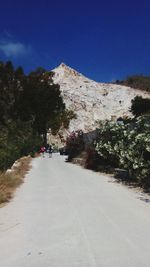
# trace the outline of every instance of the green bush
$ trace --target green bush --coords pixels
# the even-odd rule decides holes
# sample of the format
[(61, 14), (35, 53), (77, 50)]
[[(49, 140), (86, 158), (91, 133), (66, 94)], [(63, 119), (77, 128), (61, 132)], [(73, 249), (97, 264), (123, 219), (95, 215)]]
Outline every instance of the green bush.
[(96, 150), (98, 154), (110, 163), (115, 166), (123, 168), (128, 171), (130, 177), (136, 181), (141, 185), (145, 187), (150, 187), (150, 116), (142, 116), (135, 120), (135, 122), (129, 123), (125, 125), (121, 125), (116, 123), (109, 122), (101, 123), (97, 140), (95, 143)]
[(32, 127), (30, 122), (26, 122), (15, 121), (17, 122), (12, 122), (8, 123), (7, 127), (5, 126), (6, 127), (3, 126), (2, 130), (0, 132), (0, 170), (5, 170), (8, 168), (13, 164), (15, 160), (23, 156), (31, 154), (33, 155), (36, 151), (37, 153), (42, 142), (41, 138), (33, 131)]

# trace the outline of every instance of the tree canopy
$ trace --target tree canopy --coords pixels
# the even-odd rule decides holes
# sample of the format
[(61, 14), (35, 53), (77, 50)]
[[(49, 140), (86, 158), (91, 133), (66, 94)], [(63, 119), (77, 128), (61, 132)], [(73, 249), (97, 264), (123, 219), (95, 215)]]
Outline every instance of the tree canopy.
[[(60, 127), (68, 128), (70, 119), (74, 118), (74, 113), (66, 108), (61, 95), (59, 85), (53, 83), (53, 72), (47, 72), (42, 68), (40, 67), (27, 75), (24, 74), (22, 67), (14, 68), (13, 63), (9, 61), (5, 63), (0, 62), (0, 138), (0, 156), (2, 160), (0, 163), (0, 170), (1, 168), (1, 163), (5, 161), (4, 167), (8, 166), (7, 162), (10, 162), (22, 154), (27, 154), (28, 153), (41, 142), (46, 142), (46, 135), (49, 128), (50, 128), (52, 133), (57, 133)], [(7, 160), (12, 154), (14, 155), (12, 160)], [(43, 137), (43, 141), (41, 140), (41, 136)]]

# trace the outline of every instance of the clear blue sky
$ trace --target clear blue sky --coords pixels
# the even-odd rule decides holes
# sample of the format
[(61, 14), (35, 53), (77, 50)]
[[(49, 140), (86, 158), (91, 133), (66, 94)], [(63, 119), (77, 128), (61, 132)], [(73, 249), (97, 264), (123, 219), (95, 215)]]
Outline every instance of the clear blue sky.
[(0, 4), (0, 59), (5, 61), (10, 59), (14, 62), (15, 66), (22, 65), (27, 73), (39, 66), (41, 66), (47, 69), (51, 69), (63, 62), (76, 69), (87, 76), (98, 81), (104, 81), (108, 82), (117, 79), (121, 79), (130, 74), (141, 74), (150, 75), (150, 0), (82, 0), (29, 0), (3, 0)]

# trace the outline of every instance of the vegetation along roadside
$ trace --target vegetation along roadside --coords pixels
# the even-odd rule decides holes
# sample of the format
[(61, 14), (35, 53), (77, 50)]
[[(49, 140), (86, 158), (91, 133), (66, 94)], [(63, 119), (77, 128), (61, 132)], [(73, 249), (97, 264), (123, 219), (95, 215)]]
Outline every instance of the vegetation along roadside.
[(22, 182), (22, 178), (29, 165), (29, 158), (24, 158), (19, 161), (20, 166), (12, 172), (6, 172), (13, 164), (18, 159), (29, 155), (34, 156), (35, 153), (39, 151), (40, 146), (46, 144), (47, 131), (51, 129), (52, 134), (56, 134), (61, 127), (68, 128), (70, 119), (74, 117), (74, 113), (66, 108), (62, 98), (59, 85), (53, 83), (53, 72), (47, 72), (41, 67), (26, 75), (21, 67), (14, 67), (11, 61), (5, 62), (0, 61), (0, 203), (8, 201), (12, 195), (13, 189)]
[(0, 172), (0, 206), (5, 203), (9, 201), (11, 199), (16, 188), (22, 183), (26, 173), (27, 173), (30, 168), (32, 159), (29, 155), (28, 157), (23, 157), (16, 161), (13, 165), (11, 169), (9, 169), (5, 172)]
[[(120, 170), (121, 173), (117, 172), (117, 178), (124, 180), (125, 182), (134, 184), (141, 187), (146, 191), (150, 191), (150, 104), (146, 106), (146, 109), (143, 109), (143, 101), (150, 101), (137, 98), (135, 98), (132, 102), (131, 110), (135, 117), (131, 119), (126, 118), (115, 122), (113, 121), (100, 121), (98, 129), (96, 131), (96, 137), (90, 145), (84, 141), (84, 134), (80, 131), (75, 132), (70, 135), (67, 140), (66, 144), (66, 148), (68, 152), (68, 161), (75, 161), (82, 164), (85, 168), (91, 169), (96, 171), (115, 172)], [(75, 157), (79, 160), (74, 160)]]

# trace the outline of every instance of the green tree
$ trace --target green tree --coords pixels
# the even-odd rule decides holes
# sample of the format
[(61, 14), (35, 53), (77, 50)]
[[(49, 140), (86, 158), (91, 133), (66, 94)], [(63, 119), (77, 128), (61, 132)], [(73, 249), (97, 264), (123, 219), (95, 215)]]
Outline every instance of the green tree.
[(54, 75), (51, 73), (47, 73), (39, 68), (37, 71), (31, 73), (27, 78), (24, 90), (22, 94), (20, 109), (19, 114), (20, 112), (21, 119), (26, 120), (32, 120), (34, 130), (43, 135), (44, 139), (44, 143), (46, 143), (46, 139), (47, 131), (50, 127), (52, 131), (58, 131), (61, 126), (63, 122), (58, 119), (58, 118), (62, 117), (65, 112), (65, 105), (63, 101), (59, 87), (59, 85), (53, 83), (52, 76)]
[(59, 85), (53, 84), (53, 73), (47, 72), (41, 67), (27, 75), (25, 75), (23, 69), (19, 67), (15, 69), (10, 61), (5, 63), (0, 62), (0, 169), (6, 169), (18, 158), (31, 152), (38, 151), (38, 146), (42, 143), (41, 135), (43, 135), (44, 144), (46, 141), (47, 131), (50, 127), (54, 135), (62, 127), (68, 127), (70, 119), (74, 118), (74, 113), (66, 109), (60, 92)]

